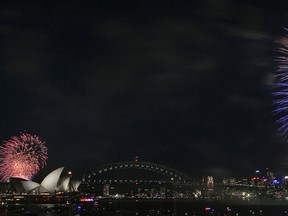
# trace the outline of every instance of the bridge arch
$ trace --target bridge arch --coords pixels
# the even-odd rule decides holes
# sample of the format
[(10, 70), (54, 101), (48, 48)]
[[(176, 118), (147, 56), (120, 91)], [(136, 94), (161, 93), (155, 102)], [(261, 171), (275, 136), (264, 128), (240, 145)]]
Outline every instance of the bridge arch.
[[(131, 169), (144, 170), (145, 170), (157, 173), (162, 175), (168, 177), (169, 181), (172, 182), (182, 184), (186, 184), (189, 182), (193, 182), (191, 178), (185, 174), (180, 172), (175, 169), (162, 165), (154, 163), (146, 162), (120, 162), (116, 163), (113, 163), (102, 165), (98, 167), (92, 172), (88, 174), (83, 177), (83, 182), (90, 183), (98, 184), (109, 183), (109, 181), (101, 179), (102, 180), (96, 178), (102, 175), (101, 174), (112, 172), (119, 170)], [(148, 182), (153, 182), (153, 180), (148, 181), (146, 180), (131, 180), (123, 178), (121, 179), (115, 180), (110, 180), (110, 182), (119, 183), (132, 183), (136, 181), (150, 183)], [(166, 182), (168, 181), (164, 181), (162, 182)]]

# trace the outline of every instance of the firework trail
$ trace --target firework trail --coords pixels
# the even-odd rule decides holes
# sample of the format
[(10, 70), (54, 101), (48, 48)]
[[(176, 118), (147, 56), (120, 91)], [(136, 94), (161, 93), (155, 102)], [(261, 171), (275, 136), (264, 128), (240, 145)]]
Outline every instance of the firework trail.
[(8, 140), (3, 142), (3, 144), (0, 148), (0, 170), (1, 180), (5, 181), (12, 177), (17, 177), (29, 180), (42, 168), (46, 165), (47, 155), (47, 148), (44, 143), (40, 138), (35, 135), (24, 133), (20, 133), (20, 137), (14, 136)]
[(288, 131), (288, 37), (283, 37), (277, 40), (279, 46), (278, 51), (279, 55), (276, 59), (277, 64), (276, 79), (276, 84), (275, 91), (273, 94), (276, 98), (274, 102), (276, 106), (276, 107), (273, 112), (279, 116), (278, 120), (276, 122), (279, 127), (279, 131), (283, 133), (283, 134), (287, 139)]

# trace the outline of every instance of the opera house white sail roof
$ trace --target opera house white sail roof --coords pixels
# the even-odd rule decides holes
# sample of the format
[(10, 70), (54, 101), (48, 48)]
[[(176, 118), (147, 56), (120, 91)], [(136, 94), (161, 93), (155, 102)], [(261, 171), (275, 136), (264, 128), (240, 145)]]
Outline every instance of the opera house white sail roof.
[[(36, 182), (30, 181), (23, 181), (23, 179), (19, 179), (19, 181), (21, 181), (23, 187), (26, 193), (47, 193), (54, 194), (58, 192), (60, 192), (77, 191), (79, 186), (81, 183), (81, 181), (70, 181), (71, 179), (70, 177), (66, 177), (62, 178), (62, 181), (60, 181), (60, 177), (64, 169), (64, 167), (60, 167), (47, 175), (40, 184)], [(19, 192), (21, 191), (16, 191)]]
[(53, 171), (45, 177), (43, 181), (41, 183), (40, 192), (44, 192), (55, 193), (57, 188), (57, 185), (59, 181), (60, 176), (64, 168), (65, 167), (61, 167)]

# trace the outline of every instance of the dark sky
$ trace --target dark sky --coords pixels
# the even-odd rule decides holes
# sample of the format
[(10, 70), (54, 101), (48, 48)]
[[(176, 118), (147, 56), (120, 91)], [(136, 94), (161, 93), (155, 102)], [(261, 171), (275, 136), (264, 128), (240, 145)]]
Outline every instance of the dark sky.
[(274, 123), (275, 119), (271, 114), (272, 109), (273, 73), (275, 69), (274, 59), (277, 54), (275, 40), (285, 33), (283, 29), (288, 22), (287, 4), (283, 1), (254, 1), (210, 0), (187, 1), (155, 0), (132, 0), (128, 1), (110, 0), (85, 0), (57, 1), (40, 0), (36, 1), (1, 1), (0, 14), (0, 67), (1, 75), (0, 84), (1, 106), (0, 136), (2, 141), (23, 131), (39, 135), (46, 143), (49, 158), (45, 169), (41, 171), (46, 173), (63, 165), (79, 174), (101, 164), (132, 160), (135, 155), (139, 155), (140, 159), (169, 166), (196, 177), (204, 174), (230, 176), (249, 174), (257, 168), (269, 167), (282, 173), (288, 172), (287, 161), (287, 144), (278, 133)]

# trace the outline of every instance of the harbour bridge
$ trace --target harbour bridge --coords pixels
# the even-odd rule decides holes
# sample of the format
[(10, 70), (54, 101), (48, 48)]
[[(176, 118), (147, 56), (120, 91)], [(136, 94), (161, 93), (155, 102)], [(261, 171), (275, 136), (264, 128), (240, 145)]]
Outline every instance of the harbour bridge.
[[(175, 169), (157, 163), (133, 161), (134, 162), (124, 162), (112, 163), (98, 166), (91, 172), (84, 175), (81, 186), (83, 191), (106, 195), (110, 193), (110, 195), (115, 194), (127, 194), (127, 190), (131, 194), (147, 194), (151, 197), (153, 193), (155, 197), (166, 197), (164, 196), (176, 197), (180, 194), (185, 194), (184, 197), (188, 197), (200, 190), (203, 196), (212, 191), (215, 185), (215, 191), (222, 192), (219, 194), (227, 193), (231, 191), (231, 193), (249, 192), (253, 193), (255, 192), (264, 191), (262, 187), (255, 185), (247, 185), (239, 184), (227, 185), (220, 183), (213, 184), (212, 188), (209, 188), (209, 176), (207, 181), (198, 182), (187, 175)], [(227, 188), (229, 188), (228, 192), (227, 192)], [(158, 194), (154, 191), (158, 191)]]
[(100, 184), (141, 184), (169, 184), (177, 186), (189, 185), (193, 185), (197, 182), (187, 175), (172, 168), (162, 165), (154, 163), (133, 161), (134, 162), (124, 162), (112, 163), (99, 166), (92, 172), (85, 175), (82, 180), (82, 184), (88, 187), (93, 187)]

